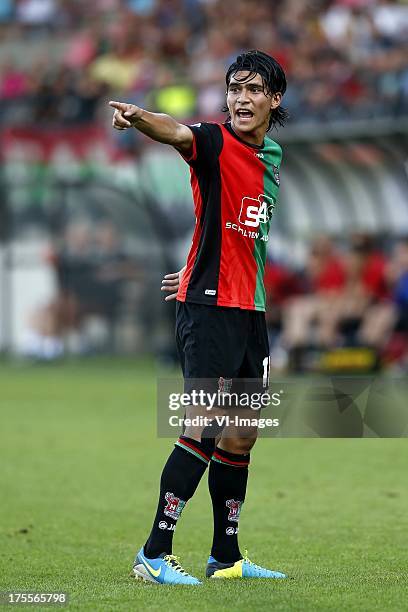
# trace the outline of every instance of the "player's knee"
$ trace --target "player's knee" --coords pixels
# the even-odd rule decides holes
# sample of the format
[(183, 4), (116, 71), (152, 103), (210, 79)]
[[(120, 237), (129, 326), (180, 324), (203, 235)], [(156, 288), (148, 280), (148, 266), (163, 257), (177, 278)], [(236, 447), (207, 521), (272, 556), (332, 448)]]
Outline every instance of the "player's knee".
[(183, 436), (190, 438), (200, 443), (207, 456), (211, 457), (220, 438), (222, 433), (223, 427), (218, 425), (214, 420), (209, 425), (204, 428), (200, 426), (197, 427), (189, 426), (183, 429)]
[(202, 429), (202, 427), (198, 427), (188, 426), (183, 429), (182, 435), (188, 438), (195, 440), (199, 442), (201, 441)]
[(218, 438), (210, 437), (207, 435), (204, 436), (202, 431), (192, 428), (186, 428), (182, 436), (184, 438), (190, 439), (195, 441), (199, 447), (200, 447), (207, 457), (211, 458), (212, 455), (217, 445)]
[(250, 452), (255, 443), (257, 438), (256, 434), (253, 435), (255, 436), (239, 438), (241, 437), (231, 438), (227, 437), (222, 439), (220, 443), (220, 448), (228, 452), (236, 454), (246, 454)]

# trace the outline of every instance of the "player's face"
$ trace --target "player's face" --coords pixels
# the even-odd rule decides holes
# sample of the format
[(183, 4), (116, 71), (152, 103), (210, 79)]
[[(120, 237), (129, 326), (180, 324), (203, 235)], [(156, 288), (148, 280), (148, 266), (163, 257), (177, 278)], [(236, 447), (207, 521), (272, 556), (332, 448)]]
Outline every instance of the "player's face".
[(265, 94), (262, 78), (258, 73), (250, 80), (243, 82), (250, 73), (246, 71), (240, 71), (231, 77), (227, 92), (227, 104), (231, 118), (231, 124), (233, 128), (243, 139), (256, 144), (262, 144), (266, 132), (268, 128), (270, 112), (281, 104), (281, 93), (270, 95)]

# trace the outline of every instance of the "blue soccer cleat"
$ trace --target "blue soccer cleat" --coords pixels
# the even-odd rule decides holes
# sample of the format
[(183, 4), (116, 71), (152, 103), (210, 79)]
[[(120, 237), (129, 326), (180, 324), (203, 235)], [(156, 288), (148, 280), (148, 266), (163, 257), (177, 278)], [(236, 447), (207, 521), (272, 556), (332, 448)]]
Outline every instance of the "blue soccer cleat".
[(146, 558), (144, 554), (144, 548), (142, 547), (136, 557), (133, 566), (133, 573), (136, 579), (157, 584), (163, 584), (174, 585), (178, 584), (185, 585), (198, 585), (202, 584), (198, 579), (188, 574), (182, 567), (179, 562), (178, 557), (164, 553), (155, 559)]
[(276, 571), (272, 571), (255, 564), (248, 559), (246, 551), (245, 553), (245, 557), (242, 559), (233, 563), (221, 563), (217, 561), (211, 556), (209, 557), (207, 565), (206, 574), (207, 578), (229, 579), (240, 578), (257, 578), (280, 579), (287, 578), (286, 574)]

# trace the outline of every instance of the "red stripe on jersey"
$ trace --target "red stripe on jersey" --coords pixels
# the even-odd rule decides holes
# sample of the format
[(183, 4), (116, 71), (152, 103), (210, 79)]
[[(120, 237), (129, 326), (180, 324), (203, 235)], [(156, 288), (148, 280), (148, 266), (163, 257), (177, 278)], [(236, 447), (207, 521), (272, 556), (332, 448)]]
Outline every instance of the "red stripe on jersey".
[(177, 299), (184, 302), (186, 298), (186, 294), (196, 258), (202, 230), (201, 215), (203, 206), (201, 193), (198, 182), (197, 176), (194, 170), (190, 169), (192, 191), (194, 203), (196, 222), (192, 241), (192, 245), (188, 256), (186, 269), (183, 275), (182, 281), (178, 290)]
[(251, 177), (251, 192), (245, 195), (249, 196), (263, 194), (264, 166), (260, 160), (256, 157), (252, 148), (248, 146), (250, 156), (242, 155), (242, 149), (245, 145), (238, 141), (222, 126), (224, 145), (220, 157), (221, 183), (222, 187), (221, 200), (222, 245), (221, 254), (217, 305), (222, 306), (238, 307), (248, 309), (255, 309), (254, 300), (257, 275), (257, 263), (254, 257), (254, 238), (244, 237), (236, 231), (226, 230), (226, 222), (234, 222), (240, 230), (254, 229), (241, 224), (238, 217), (243, 198), (242, 183), (248, 183), (247, 176)]

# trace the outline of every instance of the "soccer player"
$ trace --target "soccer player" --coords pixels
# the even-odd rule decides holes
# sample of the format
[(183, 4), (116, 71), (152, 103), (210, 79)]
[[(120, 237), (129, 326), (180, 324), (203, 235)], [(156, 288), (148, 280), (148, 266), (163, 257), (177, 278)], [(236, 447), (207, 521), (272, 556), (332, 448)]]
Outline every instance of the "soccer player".
[[(176, 340), (186, 386), (191, 380), (210, 379), (223, 391), (245, 379), (266, 380), (268, 376), (269, 350), (265, 318), (265, 290), (263, 280), (269, 227), (279, 188), (279, 171), (282, 155), (281, 147), (266, 135), (271, 127), (284, 124), (287, 114), (280, 104), (287, 85), (284, 71), (275, 59), (260, 51), (249, 51), (238, 56), (226, 73), (226, 109), (229, 113), (226, 123), (200, 123), (188, 126), (179, 123), (168, 115), (149, 112), (132, 104), (110, 101), (110, 106), (114, 108), (113, 127), (122, 130), (134, 127), (156, 141), (173, 146), (190, 166), (196, 221), (192, 244), (177, 295), (176, 318)], [(238, 521), (246, 493), (250, 452), (256, 440), (258, 428), (242, 431), (238, 428), (219, 432), (187, 427), (176, 443), (162, 471), (157, 510), (150, 535), (134, 560), (133, 571), (137, 578), (163, 584), (200, 584), (199, 580), (186, 572), (172, 553), (172, 539), (177, 522), (186, 503), (193, 495), (205, 471), (209, 467), (208, 483), (213, 507), (214, 532), (211, 552), (205, 576), (215, 578), (285, 578), (285, 574), (260, 567), (242, 556), (238, 544)]]

